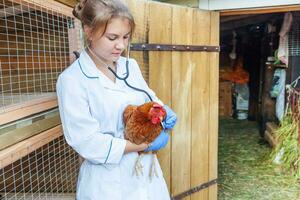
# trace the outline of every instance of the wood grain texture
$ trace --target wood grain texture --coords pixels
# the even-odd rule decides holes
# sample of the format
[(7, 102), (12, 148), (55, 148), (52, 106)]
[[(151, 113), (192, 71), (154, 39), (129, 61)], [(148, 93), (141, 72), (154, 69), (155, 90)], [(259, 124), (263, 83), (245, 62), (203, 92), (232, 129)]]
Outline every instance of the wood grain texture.
[[(144, 43), (148, 41), (148, 16), (149, 18), (148, 7), (149, 3), (146, 2), (148, 1), (140, 0), (126, 0), (125, 2), (128, 6), (134, 18), (136, 25), (135, 29), (133, 34), (132, 43)], [(147, 83), (149, 79), (149, 61), (148, 52), (138, 51), (131, 51), (131, 57), (135, 59), (139, 65), (140, 68), (142, 72), (144, 79), (145, 79)]]
[(61, 125), (59, 125), (42, 133), (27, 139), (12, 146), (0, 151), (0, 167), (1, 169), (26, 155), (30, 154), (32, 152), (40, 147), (61, 136), (62, 134), (62, 129)]
[[(172, 67), (171, 52), (157, 52), (153, 51), (149, 53), (149, 85), (160, 99), (167, 105), (172, 106), (171, 94), (172, 90), (172, 84), (171, 80), (172, 74)], [(149, 13), (152, 13), (149, 16), (149, 43), (160, 43), (171, 44), (172, 29), (171, 25), (172, 19), (172, 9), (170, 6), (162, 5), (155, 3), (149, 3)], [(168, 186), (170, 191), (171, 179), (171, 156), (172, 132), (171, 135), (170, 140), (166, 148), (158, 152), (158, 156), (162, 169), (164, 173), (164, 177)], [(159, 21), (161, 23), (156, 23)]]
[[(209, 181), (208, 173), (209, 161), (208, 156), (209, 140), (209, 136), (208, 138), (210, 132), (208, 124), (208, 120), (207, 116), (209, 112), (209, 74), (209, 56), (212, 54), (205, 52), (196, 52), (192, 53), (193, 57), (193, 62), (195, 62), (196, 67), (194, 72), (192, 75), (192, 134), (191, 142), (192, 140), (191, 155), (191, 187), (195, 187), (208, 181)], [(193, 45), (206, 45), (210, 43), (210, 13), (204, 11), (194, 10), (193, 17)], [(191, 198), (193, 200), (208, 200), (208, 188), (201, 191), (192, 195)]]
[[(219, 81), (219, 53), (210, 53), (210, 63), (209, 68), (210, 70), (209, 75), (210, 79), (209, 96), (210, 100), (209, 125), (209, 179), (211, 180), (217, 178), (218, 172), (218, 164), (217, 160), (218, 154), (218, 93), (219, 89), (218, 85)], [(210, 45), (219, 45), (219, 12), (211, 12), (211, 22), (210, 31), (211, 35), (210, 40)], [(217, 200), (217, 185), (214, 185), (209, 188), (209, 200)]]
[[(172, 185), (171, 190), (173, 196), (184, 191), (190, 189), (191, 171), (191, 105), (192, 74), (196, 67), (194, 62), (192, 62), (192, 55), (188, 52), (172, 52), (172, 105), (179, 118), (179, 122), (176, 126), (173, 132), (172, 143), (172, 162), (171, 166), (172, 172), (171, 174), (172, 178)], [(172, 26), (172, 44), (192, 44), (192, 33), (190, 25), (187, 21), (191, 21), (193, 14), (192, 9), (177, 7), (173, 7)], [(185, 198), (190, 200), (190, 197)]]

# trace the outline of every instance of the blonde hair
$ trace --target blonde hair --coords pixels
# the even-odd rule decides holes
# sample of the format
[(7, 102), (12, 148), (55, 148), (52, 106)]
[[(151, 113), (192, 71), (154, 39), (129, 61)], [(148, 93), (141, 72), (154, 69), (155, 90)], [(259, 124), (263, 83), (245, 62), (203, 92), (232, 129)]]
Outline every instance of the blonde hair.
[(131, 27), (131, 33), (133, 33), (135, 26), (134, 19), (127, 6), (120, 0), (81, 0), (76, 5), (73, 10), (73, 15), (81, 21), (83, 26), (85, 25), (91, 28), (91, 32), (92, 34), (96, 33), (99, 29), (103, 29), (102, 36), (105, 32), (108, 24), (111, 19), (121, 17), (119, 18), (124, 18), (128, 19)]

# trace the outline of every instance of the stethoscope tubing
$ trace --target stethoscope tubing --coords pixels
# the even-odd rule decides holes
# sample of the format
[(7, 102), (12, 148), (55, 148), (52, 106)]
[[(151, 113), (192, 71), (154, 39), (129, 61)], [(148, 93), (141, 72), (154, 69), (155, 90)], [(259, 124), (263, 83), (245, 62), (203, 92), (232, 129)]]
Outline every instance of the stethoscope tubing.
[[(111, 67), (107, 65), (107, 67), (117, 79), (124, 81), (127, 86), (132, 89), (137, 91), (142, 92), (145, 94), (146, 94), (150, 101), (154, 101), (153, 100), (149, 93), (145, 90), (135, 87), (131, 85), (127, 82), (127, 78), (129, 77), (129, 57), (130, 49), (130, 45), (127, 46), (129, 46), (128, 49), (126, 61), (126, 73), (124, 77), (120, 77)], [(79, 53), (74, 51), (74, 53), (76, 57), (77, 60), (79, 57)], [(78, 59), (79, 65), (80, 63)]]

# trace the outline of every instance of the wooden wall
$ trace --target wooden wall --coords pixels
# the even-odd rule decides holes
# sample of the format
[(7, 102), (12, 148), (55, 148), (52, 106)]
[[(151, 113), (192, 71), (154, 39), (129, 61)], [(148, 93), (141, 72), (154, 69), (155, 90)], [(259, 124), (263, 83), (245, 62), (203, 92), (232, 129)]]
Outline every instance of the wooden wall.
[(166, 3), (175, 4), (179, 5), (192, 7), (197, 8), (199, 7), (199, 0), (155, 0), (157, 1)]
[[(152, 51), (150, 52), (133, 52), (131, 57), (135, 57), (141, 65), (144, 72), (149, 71), (149, 85), (163, 101), (174, 109), (178, 116), (178, 123), (171, 134), (171, 140), (166, 148), (159, 153), (160, 162), (163, 169), (165, 178), (172, 195), (175, 195), (184, 191), (218, 177), (217, 176), (217, 157), (218, 111), (218, 53), (198, 52), (178, 52)], [(141, 42), (169, 44), (200, 45), (219, 45), (219, 14), (216, 12), (210, 12), (184, 7), (147, 1), (137, 0), (126, 0), (137, 22), (137, 27), (134, 42)], [(184, 199), (206, 200), (209, 199), (217, 199), (217, 187), (216, 185)]]
[[(150, 87), (156, 92), (157, 96), (174, 109), (178, 116), (178, 123), (171, 134), (171, 139), (167, 147), (159, 153), (159, 158), (167, 184), (172, 195), (174, 195), (211, 180), (217, 178), (218, 108), (218, 69), (219, 53), (197, 52), (170, 52), (160, 51), (144, 52), (132, 51), (131, 56), (135, 58), (139, 64), (146, 80), (148, 80)], [(125, 0), (129, 7), (135, 18), (137, 25), (132, 43), (151, 43), (197, 45), (219, 45), (219, 13), (215, 12), (202, 11), (195, 9), (148, 1), (140, 0)], [(217, 186), (215, 185), (184, 199), (199, 200), (217, 200)]]

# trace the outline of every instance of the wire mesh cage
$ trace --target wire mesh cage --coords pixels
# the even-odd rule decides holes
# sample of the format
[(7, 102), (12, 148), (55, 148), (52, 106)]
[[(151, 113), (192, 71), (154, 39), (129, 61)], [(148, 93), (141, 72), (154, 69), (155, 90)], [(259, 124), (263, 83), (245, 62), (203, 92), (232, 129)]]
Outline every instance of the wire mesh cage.
[[(0, 200), (13, 199), (75, 199), (75, 193), (76, 181), (79, 168), (79, 158), (75, 151), (68, 146), (63, 137), (57, 108), (52, 108), (57, 106), (55, 88), (58, 75), (74, 60), (73, 50), (79, 51), (82, 47), (81, 24), (72, 15), (72, 9), (52, 0), (0, 0), (0, 121)], [(37, 105), (44, 100), (53, 100), (51, 109), (41, 106), (38, 110), (26, 109), (22, 115), (11, 112), (29, 105)]]
[(76, 181), (79, 165), (78, 155), (65, 143), (63, 136), (59, 136), (59, 137), (40, 147), (34, 150), (30, 153), (15, 161), (0, 169), (0, 200), (17, 199), (74, 199), (75, 193)]
[(0, 126), (0, 200), (17, 199), (74, 199), (76, 186), (76, 181), (80, 164), (80, 160), (78, 155), (65, 141), (62, 134), (59, 117), (58, 108), (28, 117), (17, 122), (13, 122), (4, 126)]
[(57, 3), (46, 0), (42, 1), (32, 0), (0, 0), (0, 77), (1, 75), (0, 88), (1, 93), (0, 100), (0, 112), (14, 105), (38, 99), (55, 97), (55, 85), (58, 74), (67, 66), (70, 65), (70, 53), (80, 45), (80, 37), (78, 29), (74, 28), (76, 22), (71, 14), (67, 15), (57, 8), (48, 6)]

